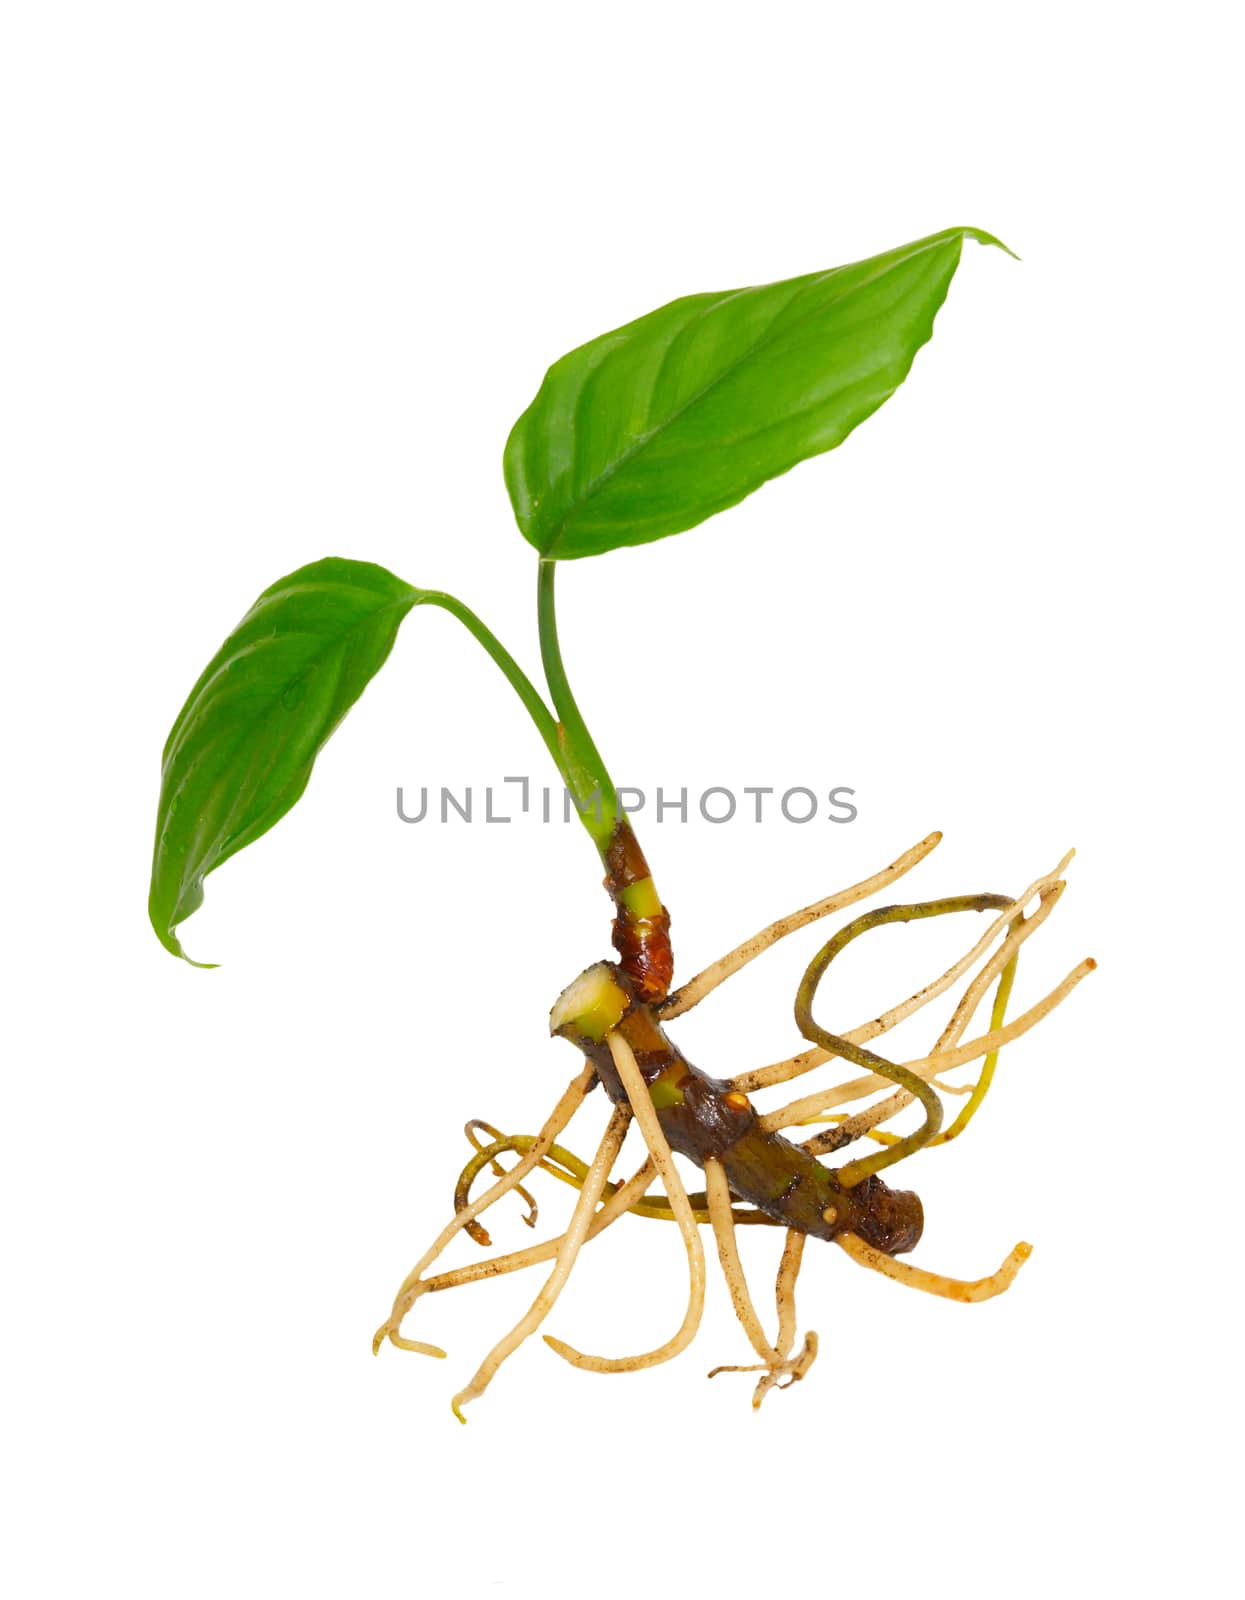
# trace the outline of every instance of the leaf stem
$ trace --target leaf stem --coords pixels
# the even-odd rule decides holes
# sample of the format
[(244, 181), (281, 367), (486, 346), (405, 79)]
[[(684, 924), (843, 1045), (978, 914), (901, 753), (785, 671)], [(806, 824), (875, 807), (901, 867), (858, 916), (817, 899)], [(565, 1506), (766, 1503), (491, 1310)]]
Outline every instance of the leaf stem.
[(445, 610), (458, 619), (482, 646), (515, 690), (568, 785), (571, 780), (566, 768), (557, 722), (539, 692), (509, 652), (486, 625), (470, 608), (450, 594), (438, 591), (420, 591), (416, 605), (430, 604)]
[(560, 752), (554, 755), (575, 800), (585, 827), (604, 856), (618, 816), (618, 802), (615, 786), (590, 734), (570, 688), (562, 658), (557, 632), (554, 585), (555, 559), (541, 557), (538, 564), (538, 622), (542, 662), (557, 716)]

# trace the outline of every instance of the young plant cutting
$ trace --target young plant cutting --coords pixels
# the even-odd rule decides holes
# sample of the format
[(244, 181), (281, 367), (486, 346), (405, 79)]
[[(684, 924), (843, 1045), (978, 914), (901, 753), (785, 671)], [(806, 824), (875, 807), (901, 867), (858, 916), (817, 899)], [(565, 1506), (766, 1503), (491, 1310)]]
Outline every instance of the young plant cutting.
[[(633, 1355), (591, 1355), (546, 1335), (547, 1344), (570, 1364), (591, 1372), (634, 1372), (674, 1358), (692, 1342), (703, 1314), (706, 1223), (755, 1363), (713, 1370), (758, 1372), (752, 1403), (805, 1377), (818, 1352), (815, 1332), (797, 1342), (795, 1289), (808, 1237), (833, 1242), (855, 1262), (895, 1281), (956, 1301), (981, 1301), (1008, 1289), (1031, 1249), (1020, 1242), (991, 1276), (963, 1282), (899, 1260), (922, 1236), (921, 1200), (882, 1176), (919, 1150), (949, 1143), (967, 1128), (990, 1088), (1000, 1050), (1051, 1012), (1095, 965), (1086, 959), (1046, 996), (1006, 1021), (1021, 946), (1045, 922), (1062, 896), (1068, 856), (1015, 897), (991, 892), (888, 905), (851, 919), (814, 955), (797, 987), (794, 1018), (807, 1050), (729, 1079), (716, 1079), (685, 1059), (667, 1027), (783, 937), (883, 891), (918, 865), (941, 840), (933, 832), (878, 872), (771, 924), (676, 989), (668, 909), (572, 690), (559, 645), (555, 604), (556, 567), (690, 530), (804, 460), (835, 448), (898, 389), (930, 335), (967, 241), (1007, 248), (981, 230), (957, 227), (853, 264), (751, 289), (686, 296), (583, 345), (554, 364), (506, 443), (503, 471), (519, 529), (537, 553), (537, 625), (545, 685), (539, 689), (484, 623), (455, 596), (413, 586), (377, 565), (332, 557), (298, 569), (263, 592), (207, 666), (173, 725), (165, 750), (148, 911), (165, 948), (185, 957), (177, 929), (203, 901), (203, 878), (274, 825), (302, 795), (318, 752), (387, 657), (403, 619), (421, 605), (451, 612), (493, 659), (536, 727), (599, 856), (613, 908), (613, 960), (596, 960), (564, 989), (551, 1010), (551, 1032), (573, 1045), (582, 1062), (536, 1134), (507, 1134), (477, 1119), (466, 1126), (474, 1151), (455, 1186), (452, 1216), (408, 1274), (373, 1342), (438, 1357), (445, 1352), (402, 1331), (422, 1297), (527, 1268), (548, 1268), (538, 1294), (452, 1402), (458, 1418), (554, 1307), (582, 1249), (623, 1216), (673, 1222), (686, 1250), (689, 1291), (682, 1323), (661, 1346)], [(991, 914), (985, 930), (954, 965), (865, 1024), (833, 1033), (814, 1015), (831, 962), (870, 928), (971, 912)], [(460, 1232), (492, 1248), (479, 1218), (512, 1191), (537, 1215), (524, 1181), (539, 1169), (578, 1191), (565, 1232), (544, 1241), (429, 1276), (432, 1266)], [(785, 1229), (775, 1290), (776, 1334), (765, 1331), (735, 1243), (741, 1224)], [(899, 1063), (871, 1048), (892, 1027), (947, 996), (950, 1016), (926, 1055)], [(574, 1116), (606, 1099), (612, 1109), (591, 1161), (559, 1142)], [(833, 1063), (854, 1074), (766, 1111), (752, 1097)], [(648, 1152), (639, 1169), (619, 1179), (613, 1172), (633, 1120)], [(673, 1158), (677, 1153), (704, 1171), (704, 1190), (689, 1194)], [(911, 1106), (917, 1124), (901, 1134), (883, 1126)], [(973, 1036), (969, 1029), (991, 990), (989, 1024)], [(944, 1095), (964, 1097), (958, 1115), (944, 1127)], [(971, 1082), (949, 1082), (946, 1075), (980, 1062)]]

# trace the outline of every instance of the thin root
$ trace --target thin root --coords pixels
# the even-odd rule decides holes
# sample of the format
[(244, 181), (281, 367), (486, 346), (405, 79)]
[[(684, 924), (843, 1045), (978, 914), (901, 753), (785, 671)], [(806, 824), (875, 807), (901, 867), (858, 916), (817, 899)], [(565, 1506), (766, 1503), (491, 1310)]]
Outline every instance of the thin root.
[(975, 1281), (960, 1280), (926, 1270), (901, 1261), (871, 1246), (852, 1232), (840, 1232), (834, 1240), (855, 1262), (908, 1287), (940, 1297), (964, 1303), (975, 1303), (995, 1297), (1008, 1289), (1022, 1266), (1032, 1253), (1032, 1246), (1025, 1242), (1018, 1243), (995, 1273)]
[[(1028, 1031), (1057, 1006), (1097, 964), (1091, 957), (1082, 962), (1050, 993), (1027, 1012), (1002, 1028), (992, 1030), (965, 1045), (904, 1063), (907, 1069), (926, 1080), (988, 1054)], [(885, 1076), (872, 1074), (851, 1080), (845, 1084), (793, 1102), (761, 1117), (758, 1124), (768, 1132), (794, 1125), (806, 1118), (822, 1114), (842, 1104), (888, 1088), (891, 1082)]]
[(789, 1229), (775, 1288), (779, 1325), (777, 1343), (772, 1347), (766, 1339), (748, 1289), (735, 1239), (728, 1181), (720, 1161), (708, 1157), (705, 1167), (709, 1207), (721, 1264), (736, 1315), (756, 1353), (761, 1357), (760, 1365), (719, 1367), (709, 1373), (710, 1378), (722, 1371), (761, 1371), (763, 1375), (754, 1389), (752, 1408), (758, 1410), (766, 1394), (775, 1386), (784, 1387), (802, 1379), (817, 1355), (816, 1333), (807, 1334), (803, 1348), (793, 1360), (788, 1355), (796, 1333), (794, 1290), (802, 1259), (805, 1235)]
[(485, 1210), (513, 1189), (539, 1161), (575, 1113), (596, 1076), (590, 1062), (571, 1080), (530, 1150), (513, 1168), (478, 1199), (459, 1211), (440, 1233), (400, 1286), (390, 1315), (373, 1336), (373, 1352), (377, 1354), (386, 1337), (400, 1348), (440, 1357), (445, 1354), (437, 1347), (403, 1339), (400, 1334), (401, 1323), (418, 1296), (418, 1285), (424, 1271), (437, 1258), (456, 1235)]
[(656, 1168), (665, 1187), (686, 1247), (689, 1275), (689, 1301), (683, 1321), (675, 1336), (658, 1348), (634, 1357), (604, 1358), (585, 1354), (545, 1334), (545, 1342), (568, 1362), (581, 1369), (604, 1373), (639, 1371), (662, 1363), (681, 1353), (695, 1336), (703, 1313), (705, 1282), (705, 1259), (699, 1231), (683, 1185), (634, 1054), (627, 1041), (615, 1031), (606, 1036), (616, 1070)]
[[(1020, 946), (1038, 929), (1054, 909), (1066, 885), (1060, 880), (1040, 891), (1039, 907), (1028, 917), (1018, 916), (1007, 938), (973, 980), (935, 1046), (935, 1052), (945, 1050), (959, 1041), (992, 980), (999, 979), (991, 1018), (991, 1031), (1002, 1027), (1015, 976)], [(838, 1130), (821, 1134), (806, 1142), (805, 1147), (812, 1154), (836, 1152), (863, 1135), (878, 1141), (891, 1138), (874, 1131), (879, 1124), (892, 1118), (912, 1103), (913, 1095), (901, 1088), (884, 1100), (846, 1119)], [(947, 1143), (963, 1132), (981, 1105), (991, 1085), (999, 1053), (997, 1049), (988, 1054), (976, 1083), (963, 1086), (947, 1086), (937, 1076), (928, 1080), (932, 1086), (971, 1096), (968, 1103), (958, 1114), (951, 1126), (928, 1141), (929, 1148)]]
[[(460, 1175), (455, 1191), (457, 1208), (461, 1209), (469, 1200), (471, 1187), (479, 1173), (498, 1156), (509, 1152), (526, 1153), (535, 1141), (535, 1135), (499, 1135), (492, 1144), (479, 1150)], [(552, 1144), (539, 1164), (540, 1169), (570, 1187), (581, 1189), (589, 1164), (559, 1144)], [(636, 1216), (669, 1222), (675, 1221), (669, 1200), (661, 1197), (640, 1199), (631, 1209)], [(783, 1226), (780, 1222), (751, 1207), (737, 1206), (732, 1210), (736, 1225)], [(706, 1194), (701, 1190), (687, 1196), (697, 1223), (710, 1221)], [(605, 1185), (604, 1194), (608, 1196), (616, 1192), (618, 1185), (611, 1182)]]
[(582, 1187), (567, 1230), (558, 1249), (553, 1271), (524, 1316), (495, 1346), (482, 1363), (470, 1383), (452, 1399), (452, 1409), (460, 1422), (466, 1422), (462, 1408), (483, 1394), (503, 1363), (543, 1321), (561, 1293), (586, 1237), (605, 1182), (621, 1147), (631, 1116), (627, 1107), (616, 1107)]
[(721, 1265), (736, 1315), (755, 1352), (767, 1366), (776, 1365), (780, 1359), (776, 1350), (766, 1339), (749, 1292), (737, 1248), (732, 1217), (729, 1185), (721, 1161), (708, 1156), (704, 1162), (709, 1210)]
[(787, 1357), (793, 1344), (796, 1328), (795, 1289), (807, 1236), (796, 1229), (788, 1229), (775, 1286), (776, 1307), (778, 1315), (778, 1334), (775, 1347), (780, 1356)]
[(942, 838), (941, 832), (935, 831), (873, 876), (774, 922), (709, 966), (662, 1002), (655, 1010), (664, 1022), (688, 1012), (713, 990), (785, 936), (880, 891), (912, 869), (936, 847)]
[(804, 1378), (815, 1361), (818, 1353), (819, 1344), (816, 1332), (811, 1331), (806, 1334), (801, 1351), (793, 1358), (773, 1367), (762, 1364), (740, 1365), (720, 1365), (710, 1370), (707, 1375), (710, 1379), (722, 1373), (762, 1372), (762, 1376), (755, 1387), (751, 1404), (754, 1410), (758, 1410), (766, 1395), (772, 1388), (787, 1389)]
[[(483, 1281), (555, 1259), (565, 1235), (560, 1235), (552, 1239), (482, 1262), (475, 1262), (421, 1281), (417, 1287), (417, 1297)], [(617, 1188), (593, 1219), (586, 1240), (591, 1241), (620, 1217), (632, 1209), (636, 1201), (657, 1177), (652, 1161), (649, 1157), (632, 1178)]]
[[(494, 1142), (502, 1140), (503, 1136), (495, 1127), (481, 1119), (471, 1119), (465, 1124), (464, 1133), (476, 1152), (485, 1148), (477, 1136), (477, 1130), (482, 1131)], [(533, 1195), (523, 1185), (516, 1185), (514, 1193), (529, 1209), (522, 1219), (529, 1228), (535, 1228), (539, 1214), (539, 1207)], [(485, 1248), (490, 1247), (492, 1241), (487, 1231), (477, 1221), (466, 1224), (465, 1231), (478, 1244)], [(495, 1159), (490, 1162), (490, 1169), (495, 1177), (504, 1177), (506, 1169)], [(455, 1210), (462, 1209), (456, 1197)], [(467, 1195), (461, 1204), (466, 1204)]]
[[(1009, 929), (1015, 917), (1029, 901), (1058, 880), (1075, 853), (1070, 850), (1052, 871), (1035, 880), (1011, 905), (998, 916), (970, 949), (938, 978), (880, 1016), (845, 1033), (842, 1037), (854, 1044), (865, 1044), (891, 1029), (943, 994), (967, 972), (1000, 934)], [(737, 1075), (728, 1081), (728, 1088), (748, 1093), (776, 1085), (808, 1072), (834, 1058), (834, 1052), (820, 1048), (813, 1048), (778, 1062)]]

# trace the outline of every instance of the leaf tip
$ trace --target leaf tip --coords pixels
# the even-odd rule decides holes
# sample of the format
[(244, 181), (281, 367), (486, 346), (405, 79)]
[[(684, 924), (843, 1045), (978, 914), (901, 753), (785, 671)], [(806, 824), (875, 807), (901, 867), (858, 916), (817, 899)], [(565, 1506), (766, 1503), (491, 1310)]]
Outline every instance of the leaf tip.
[(197, 969), (206, 970), (214, 970), (221, 964), (213, 962), (198, 961), (188, 955), (172, 927), (162, 928), (153, 920), (153, 927), (161, 944), (169, 953)]
[(1014, 260), (1019, 262), (1023, 259), (999, 238), (983, 230), (971, 227), (965, 227), (960, 230), (963, 236), (971, 239), (985, 247), (994, 247), (1001, 250)]

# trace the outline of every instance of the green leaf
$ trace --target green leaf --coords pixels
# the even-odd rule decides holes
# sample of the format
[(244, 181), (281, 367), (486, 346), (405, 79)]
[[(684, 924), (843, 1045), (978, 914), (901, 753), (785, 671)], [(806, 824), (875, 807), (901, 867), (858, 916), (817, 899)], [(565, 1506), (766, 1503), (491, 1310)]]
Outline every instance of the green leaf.
[(202, 903), (204, 877), (273, 826), (296, 803), (307, 783), (316, 755), (390, 653), (401, 619), (426, 596), (377, 565), (333, 558), (302, 567), (263, 592), (214, 657), (192, 691), (166, 740), (148, 912), (159, 939), (173, 954), (185, 956), (174, 929)]
[(958, 264), (964, 238), (1006, 249), (997, 239), (974, 228), (955, 228), (855, 264), (755, 288), (685, 297), (573, 350), (550, 368), (534, 401), (514, 426), (505, 450), (504, 476), (523, 536), (545, 557), (569, 560), (655, 540), (691, 528), (805, 459), (835, 447), (898, 388), (931, 330)]

